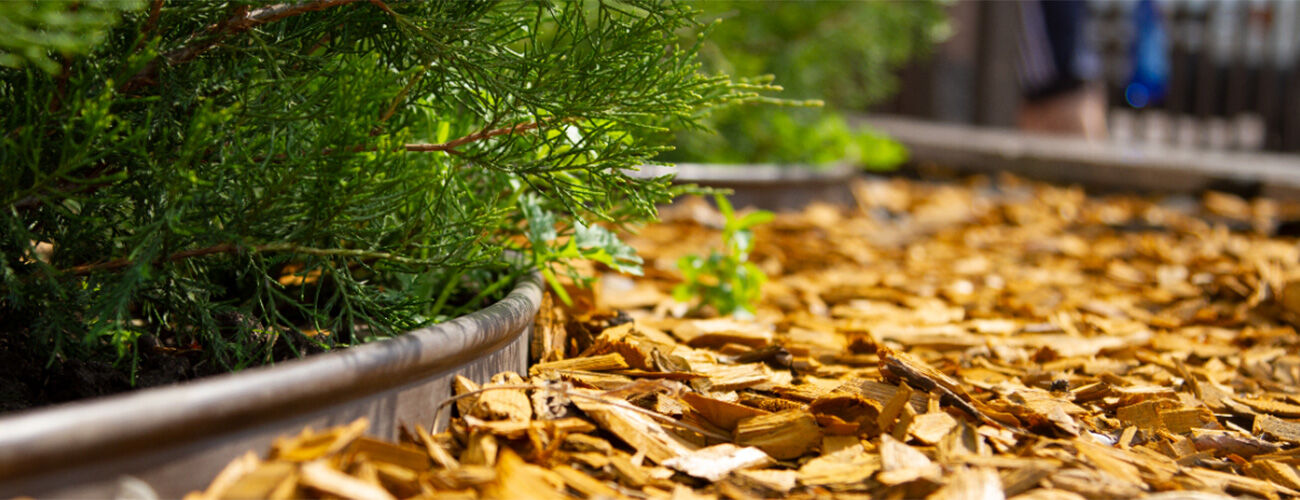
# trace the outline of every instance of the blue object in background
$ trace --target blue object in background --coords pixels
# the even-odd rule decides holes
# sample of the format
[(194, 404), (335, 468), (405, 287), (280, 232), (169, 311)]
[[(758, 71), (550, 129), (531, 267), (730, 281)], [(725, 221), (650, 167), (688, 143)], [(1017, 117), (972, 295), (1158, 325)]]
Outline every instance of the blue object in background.
[(1170, 66), (1167, 49), (1168, 41), (1163, 20), (1153, 0), (1139, 0), (1134, 10), (1135, 37), (1132, 48), (1133, 69), (1125, 91), (1125, 98), (1129, 105), (1136, 108), (1142, 108), (1162, 102), (1166, 94), (1170, 72)]

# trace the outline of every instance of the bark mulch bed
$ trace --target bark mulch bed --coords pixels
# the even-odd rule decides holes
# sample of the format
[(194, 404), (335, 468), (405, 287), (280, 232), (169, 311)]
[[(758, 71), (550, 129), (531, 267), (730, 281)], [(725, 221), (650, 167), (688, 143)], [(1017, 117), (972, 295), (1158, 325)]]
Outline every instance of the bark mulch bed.
[(631, 239), (646, 258), (646, 277), (603, 276), (591, 291), (573, 290), (574, 307), (546, 304), (540, 317), (533, 353), (539, 358), (528, 374), (501, 373), (482, 387), (462, 378), (457, 388), (462, 397), (445, 405), (456, 415), (448, 432), (432, 435), (416, 425), (396, 444), (362, 436), (366, 422), (282, 438), (263, 460), (251, 452), (233, 463), (196, 497), (501, 498), (720, 498), (791, 497), (1041, 499), (1156, 497), (1215, 498), (1230, 495), (1272, 498), (1300, 496), (1300, 339), (1294, 329), (1300, 310), (1300, 250), (1294, 240), (1268, 236), (1283, 205), (1212, 193), (1200, 199), (1148, 199), (1131, 196), (1089, 197), (1081, 191), (1004, 178), (946, 185), (892, 180), (856, 184), (857, 207), (810, 206), (758, 228), (754, 260), (771, 276), (755, 320), (710, 317), (669, 299), (677, 257), (718, 246), (719, 215), (699, 202), (681, 205)]

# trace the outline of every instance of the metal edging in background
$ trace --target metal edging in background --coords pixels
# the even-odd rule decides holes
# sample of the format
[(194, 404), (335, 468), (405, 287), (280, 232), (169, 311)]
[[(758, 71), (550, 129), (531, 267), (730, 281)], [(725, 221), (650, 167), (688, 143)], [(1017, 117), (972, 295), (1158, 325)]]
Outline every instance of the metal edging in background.
[(1048, 182), (1074, 184), (1098, 191), (1169, 193), (1196, 193), (1209, 189), (1236, 192), (1247, 197), (1259, 196), (1293, 200), (1300, 200), (1300, 157), (1294, 155), (1246, 152), (1215, 151), (1104, 141), (1091, 141), (1075, 137), (1029, 134), (1016, 130), (943, 123), (884, 115), (854, 117), (855, 124), (884, 133), (907, 147), (912, 164), (937, 166), (957, 172), (988, 174), (1006, 172)]
[(732, 204), (737, 207), (754, 207), (772, 210), (797, 210), (814, 201), (848, 206), (854, 203), (851, 187), (852, 180), (865, 175), (863, 170), (844, 164), (824, 166), (757, 164), (704, 164), (682, 163), (671, 167), (654, 165), (642, 166), (628, 174), (639, 177), (657, 177), (675, 173), (674, 184), (694, 184), (702, 187), (727, 189)]
[(459, 373), (481, 381), (500, 371), (526, 372), (530, 331), (542, 297), (541, 279), (534, 273), (520, 280), (506, 298), (479, 311), (393, 338), (254, 369), (168, 386), (20, 412), (0, 419), (0, 497), (110, 497), (142, 480), (161, 498), (175, 498), (203, 487), (231, 459), (251, 449), (262, 454), (276, 436), (298, 433), (305, 425), (320, 427), (346, 423), (358, 417), (370, 418), (369, 434), (394, 439), (402, 425), (441, 426), (446, 421), (433, 422), (435, 407), (451, 395), (451, 379)]

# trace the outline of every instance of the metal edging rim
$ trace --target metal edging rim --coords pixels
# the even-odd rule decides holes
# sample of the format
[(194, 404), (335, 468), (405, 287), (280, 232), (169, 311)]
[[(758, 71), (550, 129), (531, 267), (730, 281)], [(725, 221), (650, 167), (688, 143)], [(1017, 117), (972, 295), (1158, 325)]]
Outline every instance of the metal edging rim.
[(481, 310), (396, 337), (264, 367), (177, 384), (31, 410), (0, 418), (0, 481), (17, 479), (53, 468), (71, 467), (104, 456), (125, 454), (202, 439), (216, 433), (235, 432), (267, 421), (291, 418), (325, 406), (381, 392), (463, 364), (506, 343), (527, 330), (540, 307), (542, 292), (541, 277), (535, 272), (520, 279), (505, 298)]

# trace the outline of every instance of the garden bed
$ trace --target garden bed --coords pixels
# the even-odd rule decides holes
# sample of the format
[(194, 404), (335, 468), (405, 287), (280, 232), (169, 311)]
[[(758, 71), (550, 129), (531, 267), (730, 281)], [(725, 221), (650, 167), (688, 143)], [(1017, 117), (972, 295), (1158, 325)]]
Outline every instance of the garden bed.
[(540, 278), (534, 275), (518, 282), (506, 298), (482, 310), (393, 338), (265, 367), (169, 386), (16, 413), (0, 419), (0, 496), (34, 495), (44, 497), (107, 498), (131, 489), (131, 477), (149, 484), (161, 498), (175, 498), (198, 486), (246, 449), (266, 447), (277, 436), (308, 426), (325, 427), (364, 417), (370, 421), (369, 435), (396, 439), (400, 427), (407, 424), (438, 425), (430, 402), (448, 397), (453, 374), (486, 381), (489, 376), (503, 370), (522, 370), (527, 362), (529, 332), (541, 298)]
[(485, 497), (824, 497), (829, 495), (918, 498), (1104, 498), (1197, 492), (1274, 498), (1300, 495), (1294, 452), (1300, 449), (1299, 340), (1293, 326), (1300, 321), (1300, 251), (1294, 239), (1269, 236), (1286, 205), (1219, 193), (1158, 199), (1124, 195), (1089, 197), (1082, 191), (1002, 177), (948, 185), (877, 179), (852, 185), (852, 206), (814, 205), (757, 228), (752, 260), (771, 277), (754, 320), (698, 317), (670, 298), (679, 257), (717, 247), (720, 216), (703, 203), (681, 205), (631, 239), (646, 260), (644, 279), (607, 275), (572, 307), (544, 307), (535, 335), (543, 356), (522, 381), (506, 374), (483, 388), (461, 379), (451, 429), (437, 435), (413, 429), (404, 440), (386, 443), (355, 437), (366, 422), (280, 441), (265, 460), (249, 455), (235, 462), (205, 491), (209, 495), (287, 493), (294, 496), (450, 494)]

